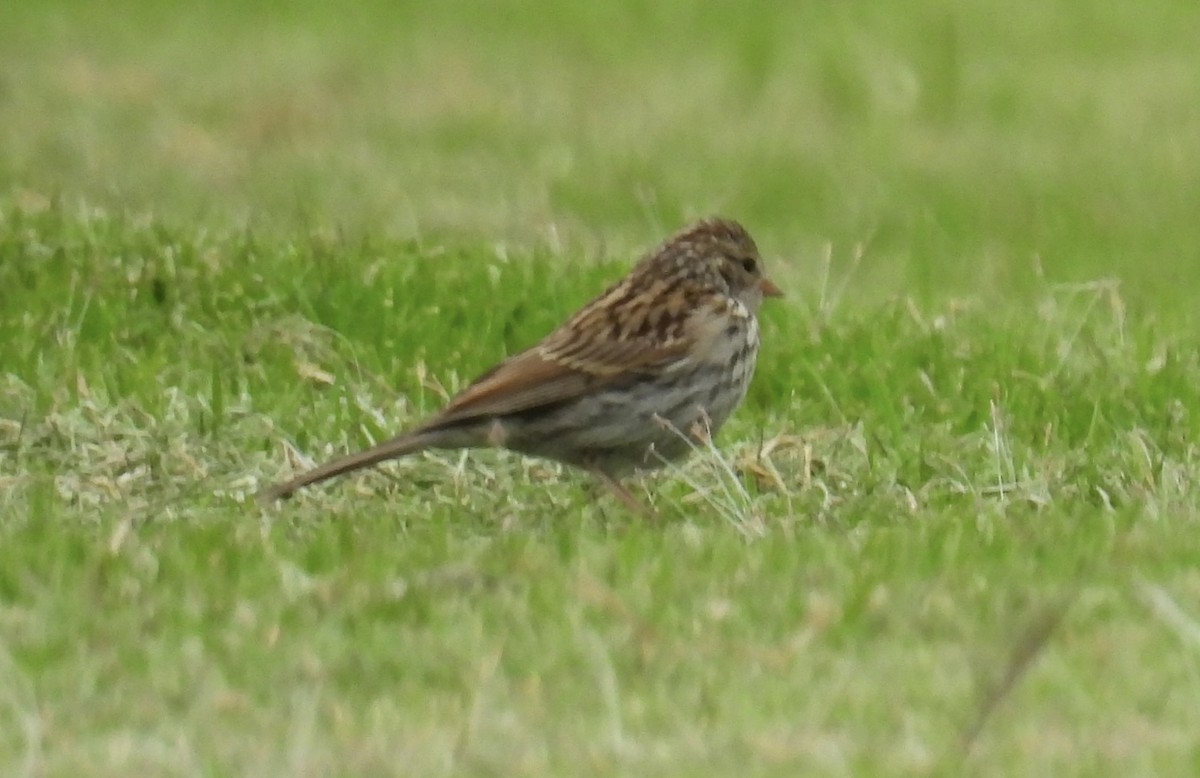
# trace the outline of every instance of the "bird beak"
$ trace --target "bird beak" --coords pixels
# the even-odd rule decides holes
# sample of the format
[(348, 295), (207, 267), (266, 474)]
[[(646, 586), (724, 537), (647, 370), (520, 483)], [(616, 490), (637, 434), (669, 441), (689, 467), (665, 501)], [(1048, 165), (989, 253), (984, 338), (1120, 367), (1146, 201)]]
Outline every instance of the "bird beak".
[(759, 287), (764, 297), (782, 297), (783, 293), (773, 282), (766, 278), (762, 278), (759, 283)]

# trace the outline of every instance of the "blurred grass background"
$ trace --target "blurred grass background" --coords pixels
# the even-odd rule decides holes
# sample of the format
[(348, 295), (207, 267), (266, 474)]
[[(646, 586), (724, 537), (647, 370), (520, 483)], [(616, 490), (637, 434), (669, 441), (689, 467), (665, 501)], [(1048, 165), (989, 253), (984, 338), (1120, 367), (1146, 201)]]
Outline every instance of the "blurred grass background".
[(766, 247), (785, 258), (792, 287), (813, 289), (827, 249), (835, 269), (850, 267), (862, 246), (852, 299), (906, 294), (926, 299), (975, 291), (997, 302), (1051, 282), (1117, 277), (1144, 307), (1190, 308), (1187, 292), (1200, 278), (1200, 71), (1194, 66), (1200, 14), (1186, 3), (1151, 2), (1129, 7), (1078, 2), (957, 5), (929, 0), (888, 5), (755, 2), (698, 6), (682, 3), (555, 4), (359, 3), (338, 10), (316, 4), (210, 2), (179, 7), (125, 1), (109, 6), (62, 2), (11, 7), (0, 33), (0, 177), (13, 197), (56, 197), (194, 223), (290, 231), (301, 225), (398, 236), (454, 236), (623, 255), (643, 249), (686, 218), (717, 211), (743, 219)]

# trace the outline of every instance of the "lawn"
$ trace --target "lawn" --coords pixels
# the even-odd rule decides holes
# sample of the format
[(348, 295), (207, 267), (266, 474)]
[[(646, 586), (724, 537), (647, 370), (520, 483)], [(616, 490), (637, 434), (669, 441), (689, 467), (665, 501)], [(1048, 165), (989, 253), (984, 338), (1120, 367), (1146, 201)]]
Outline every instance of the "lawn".
[[(135, 0), (103, 5), (58, 1), (6, 9), (0, 41), (0, 775), (1195, 775), (1200, 765), (1200, 323), (1191, 301), (1200, 291), (1200, 14), (1184, 3), (1082, 3), (718, 4), (364, 3), (345, 9), (208, 2), (177, 8)], [(683, 222), (714, 212), (746, 224), (787, 297), (763, 305), (763, 349), (749, 398), (708, 449), (628, 486), (662, 514), (657, 524), (630, 513), (581, 474), (500, 451), (422, 454), (315, 488), (270, 509), (251, 499), (261, 486), (412, 424), (484, 368), (538, 338)]]

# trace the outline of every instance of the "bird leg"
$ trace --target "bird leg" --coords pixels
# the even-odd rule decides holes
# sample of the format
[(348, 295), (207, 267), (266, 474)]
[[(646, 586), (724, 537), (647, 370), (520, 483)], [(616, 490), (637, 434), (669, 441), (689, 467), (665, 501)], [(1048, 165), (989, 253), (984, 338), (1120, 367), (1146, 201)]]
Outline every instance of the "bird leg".
[(655, 521), (659, 519), (659, 514), (654, 508), (646, 504), (634, 495), (622, 484), (599, 466), (593, 466), (588, 469), (603, 485), (609, 489), (626, 508), (650, 521)]

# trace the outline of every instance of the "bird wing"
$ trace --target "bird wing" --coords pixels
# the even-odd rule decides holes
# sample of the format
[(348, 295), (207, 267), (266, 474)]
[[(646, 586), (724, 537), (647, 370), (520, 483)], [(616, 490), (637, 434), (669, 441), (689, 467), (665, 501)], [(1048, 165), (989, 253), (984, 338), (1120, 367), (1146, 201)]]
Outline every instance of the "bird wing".
[(650, 336), (628, 337), (628, 333), (586, 325), (586, 308), (540, 343), (503, 361), (483, 374), (453, 398), (442, 411), (429, 421), (429, 428), (483, 418), (524, 412), (574, 399), (607, 384), (669, 363), (688, 351), (689, 339), (679, 336), (665, 338)]

